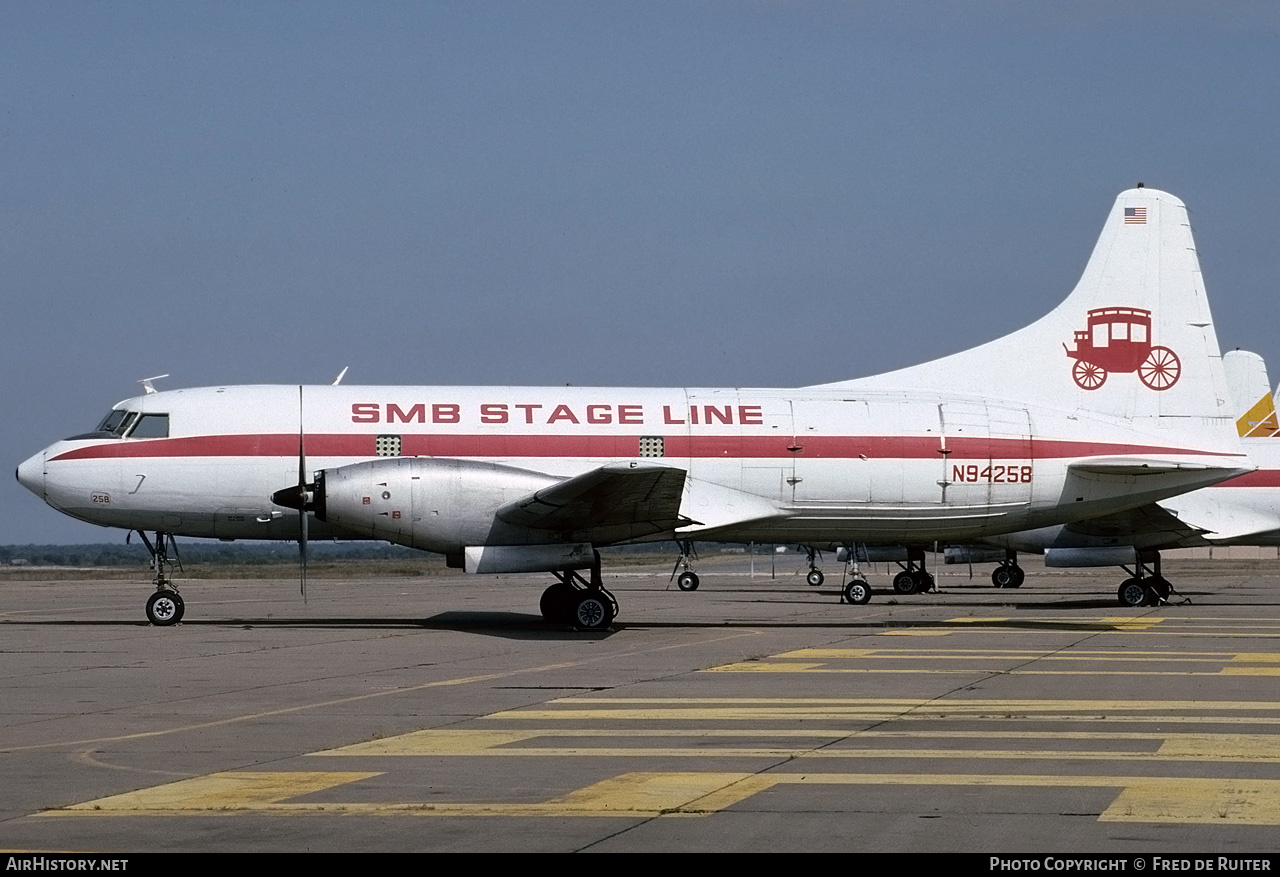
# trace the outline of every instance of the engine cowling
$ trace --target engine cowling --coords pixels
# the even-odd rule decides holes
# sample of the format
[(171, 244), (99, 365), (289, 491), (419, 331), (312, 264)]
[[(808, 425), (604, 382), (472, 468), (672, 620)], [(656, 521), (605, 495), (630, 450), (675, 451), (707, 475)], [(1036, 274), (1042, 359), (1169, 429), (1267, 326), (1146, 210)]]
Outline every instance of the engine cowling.
[(325, 470), (317, 476), (313, 506), (317, 519), (369, 538), (454, 555), (468, 546), (491, 544), (516, 545), (547, 541), (547, 533), (509, 525), (495, 519), (495, 512), (506, 504), (563, 479), (542, 473), (496, 464), (465, 460), (400, 457), (366, 462)]

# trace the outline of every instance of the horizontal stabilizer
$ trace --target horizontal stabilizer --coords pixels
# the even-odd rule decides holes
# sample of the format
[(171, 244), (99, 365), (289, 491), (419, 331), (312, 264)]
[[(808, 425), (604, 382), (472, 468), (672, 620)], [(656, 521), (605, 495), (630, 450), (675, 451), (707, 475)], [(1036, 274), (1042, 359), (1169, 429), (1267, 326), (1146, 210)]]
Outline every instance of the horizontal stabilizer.
[[(684, 470), (655, 464), (631, 462), (609, 464), (538, 490), (499, 509), (496, 517), (505, 523), (526, 528), (586, 534), (581, 537), (603, 541), (666, 532), (686, 522), (679, 514), (686, 474)], [(627, 535), (616, 535), (619, 529)]]

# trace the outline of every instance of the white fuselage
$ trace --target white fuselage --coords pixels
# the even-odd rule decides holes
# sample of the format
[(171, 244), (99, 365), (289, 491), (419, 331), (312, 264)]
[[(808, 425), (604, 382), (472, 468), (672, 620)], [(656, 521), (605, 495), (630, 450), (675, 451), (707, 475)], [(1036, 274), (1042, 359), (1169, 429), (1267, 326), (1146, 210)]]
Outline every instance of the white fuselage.
[[(1221, 481), (1250, 468), (1236, 442), (1184, 438), (1172, 430), (1143, 429), (1122, 419), (969, 396), (845, 388), (769, 389), (680, 389), (357, 386), (243, 386), (166, 391), (125, 400), (115, 410), (167, 416), (165, 436), (145, 438), (99, 434), (57, 442), (19, 466), (18, 479), (54, 507), (77, 518), (106, 526), (229, 539), (293, 539), (298, 531), (297, 512), (272, 503), (272, 493), (299, 483), (300, 449), (307, 473), (397, 457), (481, 460), (565, 480), (609, 463), (640, 461), (686, 471), (681, 525), (650, 537), (803, 543), (927, 543), (936, 540), (962, 541), (1106, 515)], [(1131, 459), (1134, 466), (1110, 473), (1070, 468), (1081, 461)], [(312, 538), (367, 536), (316, 523)], [(452, 544), (418, 544), (435, 550), (459, 551), (468, 538), (464, 533)], [(1165, 467), (1144, 475), (1141, 460), (1159, 457)], [(445, 513), (440, 509), (415, 508), (417, 518)], [(1186, 467), (1168, 471), (1170, 459)]]

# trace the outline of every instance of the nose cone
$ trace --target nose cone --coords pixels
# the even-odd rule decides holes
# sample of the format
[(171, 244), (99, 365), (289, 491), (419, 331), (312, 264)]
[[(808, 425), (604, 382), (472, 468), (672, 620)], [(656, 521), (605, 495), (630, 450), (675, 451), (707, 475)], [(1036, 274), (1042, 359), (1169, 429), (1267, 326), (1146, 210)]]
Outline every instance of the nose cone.
[(44, 500), (45, 497), (45, 453), (41, 452), (31, 457), (20, 464), (15, 472), (18, 482)]

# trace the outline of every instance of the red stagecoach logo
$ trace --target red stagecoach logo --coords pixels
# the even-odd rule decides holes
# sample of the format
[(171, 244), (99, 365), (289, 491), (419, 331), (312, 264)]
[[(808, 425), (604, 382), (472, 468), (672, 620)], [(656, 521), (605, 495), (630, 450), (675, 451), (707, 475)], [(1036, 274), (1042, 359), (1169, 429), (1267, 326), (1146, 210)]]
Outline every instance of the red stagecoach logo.
[(1151, 342), (1151, 311), (1137, 308), (1112, 307), (1088, 310), (1087, 315), (1087, 330), (1074, 332), (1075, 350), (1066, 349), (1067, 355), (1076, 360), (1072, 368), (1072, 375), (1077, 385), (1086, 390), (1096, 390), (1105, 383), (1109, 372), (1132, 373), (1136, 371), (1141, 382), (1151, 390), (1162, 391), (1170, 388), (1180, 379), (1181, 363), (1174, 351), (1162, 346), (1153, 346)]

